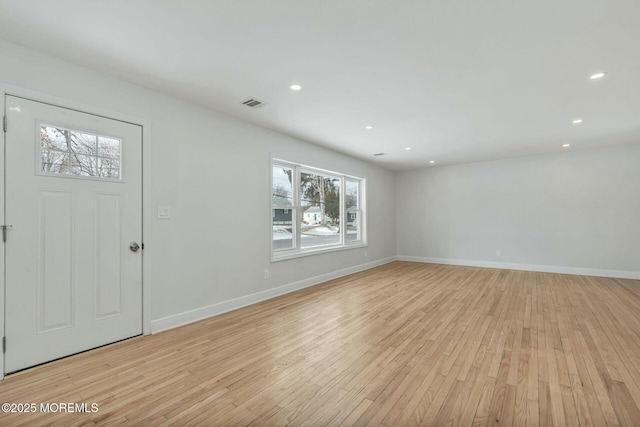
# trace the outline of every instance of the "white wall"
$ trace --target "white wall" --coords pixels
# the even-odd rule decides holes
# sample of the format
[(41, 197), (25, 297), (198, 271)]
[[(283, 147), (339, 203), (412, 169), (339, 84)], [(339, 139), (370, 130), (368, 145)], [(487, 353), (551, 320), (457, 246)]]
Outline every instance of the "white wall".
[[(145, 259), (150, 265), (146, 279), (151, 284), (151, 317), (157, 324), (153, 330), (163, 329), (270, 296), (340, 274), (388, 261), (395, 256), (394, 173), (377, 166), (208, 110), (0, 40), (0, 82), (118, 113), (143, 118), (151, 123), (151, 178), (150, 205), (153, 211), (159, 206), (171, 206), (173, 220), (152, 220), (145, 241)], [(270, 263), (270, 153), (307, 162), (312, 165), (367, 178), (368, 195), (369, 247), (331, 253), (274, 263)], [(263, 269), (271, 269), (271, 279), (263, 280)], [(242, 298), (257, 293), (254, 297)]]
[[(263, 298), (393, 259), (397, 254), (407, 259), (469, 263), (487, 265), (612, 273), (640, 272), (640, 145), (447, 167), (438, 167), (395, 174), (383, 168), (271, 131), (229, 117), (0, 40), (0, 82), (122, 114), (139, 117), (151, 123), (151, 181), (149, 199), (151, 208), (172, 206), (173, 220), (150, 219), (145, 254), (149, 274), (144, 278), (151, 286), (151, 318), (160, 330)], [(368, 196), (369, 247), (271, 263), (269, 251), (269, 161), (272, 154), (367, 178)], [(271, 269), (271, 279), (263, 280), (263, 269)]]
[(609, 275), (640, 278), (640, 145), (568, 152), (552, 155), (452, 166), (437, 167), (399, 173), (396, 178), (397, 228), (397, 254), (400, 259), (564, 272)]

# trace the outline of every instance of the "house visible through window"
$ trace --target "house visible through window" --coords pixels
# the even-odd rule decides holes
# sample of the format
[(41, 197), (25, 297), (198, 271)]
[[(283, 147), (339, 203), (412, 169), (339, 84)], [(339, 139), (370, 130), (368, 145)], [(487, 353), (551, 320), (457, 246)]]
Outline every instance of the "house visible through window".
[(274, 260), (325, 250), (346, 248), (365, 244), (363, 219), (364, 179), (293, 163), (274, 159), (272, 169), (272, 256)]

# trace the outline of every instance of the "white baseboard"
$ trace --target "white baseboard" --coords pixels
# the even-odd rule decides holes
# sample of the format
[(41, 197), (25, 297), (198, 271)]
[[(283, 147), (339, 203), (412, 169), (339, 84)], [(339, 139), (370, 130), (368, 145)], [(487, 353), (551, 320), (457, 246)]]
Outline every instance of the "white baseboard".
[(273, 288), (196, 309), (154, 320), (151, 321), (151, 334), (171, 329), (244, 307), (253, 304), (302, 289), (322, 283), (331, 280), (369, 269), (398, 260), (396, 257), (390, 257), (343, 269)]
[(401, 261), (406, 261), (427, 263), (453, 265), (491, 268), (530, 271), (566, 274), (618, 278), (640, 280), (640, 272), (636, 271), (628, 271), (571, 267), (509, 263), (455, 259), (408, 256), (398, 256), (397, 259)]
[(351, 274), (366, 270), (398, 260), (425, 263), (467, 266), (517, 270), (592, 276), (631, 279), (640, 280), (640, 272), (555, 266), (509, 263), (425, 257), (403, 256), (386, 258), (324, 274), (270, 289), (181, 313), (154, 320), (151, 323), (151, 334), (171, 329), (244, 307), (253, 304)]

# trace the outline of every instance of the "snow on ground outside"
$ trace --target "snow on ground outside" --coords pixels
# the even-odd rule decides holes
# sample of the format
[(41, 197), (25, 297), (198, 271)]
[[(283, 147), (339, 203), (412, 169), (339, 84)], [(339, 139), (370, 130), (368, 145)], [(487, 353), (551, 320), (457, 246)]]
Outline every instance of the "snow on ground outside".
[[(319, 227), (303, 227), (302, 232), (302, 238), (308, 238), (318, 236), (333, 236), (339, 234), (339, 229), (337, 228), (334, 229), (330, 227), (323, 226)], [(273, 240), (292, 240), (292, 234), (289, 230), (290, 227), (286, 226), (273, 226)], [(357, 229), (347, 229), (347, 234), (357, 234)]]

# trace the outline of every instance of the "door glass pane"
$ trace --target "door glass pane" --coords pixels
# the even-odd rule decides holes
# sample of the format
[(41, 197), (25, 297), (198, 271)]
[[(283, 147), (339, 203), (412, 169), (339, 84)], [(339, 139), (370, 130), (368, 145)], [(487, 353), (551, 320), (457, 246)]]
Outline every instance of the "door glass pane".
[(87, 155), (96, 156), (96, 136), (84, 133), (64, 130), (64, 131), (70, 143), (71, 152), (74, 153)]
[(301, 248), (340, 244), (340, 179), (338, 178), (315, 173), (309, 173), (301, 172), (300, 194), (302, 214), (301, 233)]
[(66, 152), (68, 151), (67, 140), (64, 130), (57, 128), (49, 126), (41, 126), (41, 131), (40, 135), (41, 147), (42, 150), (57, 150)]
[(68, 171), (68, 153), (51, 150), (41, 150), (41, 168), (42, 172), (51, 173), (62, 174), (66, 174)]
[(105, 178), (120, 179), (120, 159), (104, 158), (97, 158), (97, 176)]
[(121, 141), (118, 139), (103, 137), (98, 137), (98, 155), (103, 157), (120, 158), (120, 149)]
[(79, 155), (71, 155), (70, 158), (70, 168), (71, 174), (81, 176), (96, 176), (96, 160), (94, 157)]

